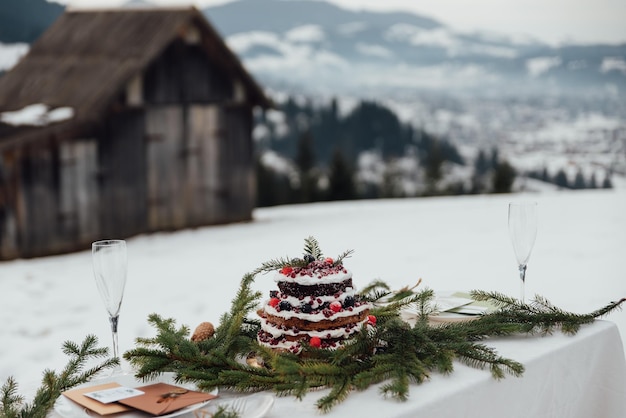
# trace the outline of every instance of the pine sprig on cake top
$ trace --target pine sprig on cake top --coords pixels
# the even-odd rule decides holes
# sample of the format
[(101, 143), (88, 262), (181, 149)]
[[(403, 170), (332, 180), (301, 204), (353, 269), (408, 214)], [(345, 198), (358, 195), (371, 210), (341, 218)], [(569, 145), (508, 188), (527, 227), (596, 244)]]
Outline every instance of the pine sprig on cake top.
[[(264, 262), (263, 262), (261, 266), (252, 272), (253, 275), (275, 271), (282, 269), (283, 267), (302, 268), (306, 267), (312, 262), (316, 260), (326, 260), (320, 248), (317, 240), (313, 237), (309, 237), (305, 239), (304, 252), (302, 258), (297, 258), (283, 257)], [(350, 257), (354, 250), (346, 250), (334, 259), (327, 258), (333, 266), (341, 266), (344, 259)]]
[[(338, 350), (318, 348), (304, 342), (301, 355), (274, 350), (257, 342), (256, 335), (260, 328), (259, 321), (250, 317), (258, 306), (260, 295), (250, 288), (256, 274), (268, 270), (270, 265), (278, 269), (293, 265), (288, 263), (270, 262), (244, 277), (229, 313), (224, 315), (213, 337), (200, 341), (190, 341), (188, 327), (176, 328), (173, 320), (151, 315), (149, 320), (158, 330), (154, 338), (136, 340), (138, 347), (123, 355), (137, 370), (137, 377), (151, 376), (161, 372), (174, 371), (180, 381), (194, 382), (202, 389), (208, 390), (218, 387), (244, 392), (271, 390), (280, 395), (301, 398), (315, 388), (330, 388), (330, 392), (318, 400), (317, 407), (324, 412), (346, 399), (352, 391), (364, 390), (375, 384), (381, 384), (382, 395), (402, 400), (408, 399), (411, 385), (425, 383), (432, 373), (453, 373), (455, 360), (476, 368), (489, 370), (496, 380), (508, 375), (519, 376), (525, 371), (523, 365), (511, 359), (504, 358), (484, 343), (487, 338), (525, 333), (549, 333), (559, 329), (567, 333), (575, 333), (580, 327), (619, 308), (624, 299), (585, 315), (569, 313), (552, 306), (547, 300), (538, 297), (534, 303), (524, 304), (500, 294), (477, 291), (471, 293), (473, 299), (495, 303), (500, 308), (473, 321), (434, 326), (429, 324), (428, 316), (432, 311), (434, 295), (430, 289), (417, 290), (416, 286), (393, 291), (381, 280), (365, 287), (358, 297), (373, 304), (370, 312), (376, 325), (367, 324)], [(401, 318), (401, 311), (410, 309), (419, 315), (415, 324), (410, 325)], [(318, 258), (324, 257), (312, 247)]]

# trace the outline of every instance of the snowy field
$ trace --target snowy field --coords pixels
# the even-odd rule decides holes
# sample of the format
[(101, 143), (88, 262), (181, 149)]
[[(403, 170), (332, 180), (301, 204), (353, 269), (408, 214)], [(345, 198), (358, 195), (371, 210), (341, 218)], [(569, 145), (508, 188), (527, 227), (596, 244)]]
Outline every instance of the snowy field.
[[(576, 312), (588, 312), (626, 295), (626, 189), (576, 192), (557, 192), (528, 195), (501, 195), (343, 202), (256, 209), (253, 222), (139, 236), (128, 240), (129, 273), (120, 320), (120, 351), (133, 348), (135, 338), (155, 335), (146, 318), (153, 312), (194, 328), (201, 321), (218, 322), (220, 315), (227, 310), (243, 275), (273, 258), (302, 256), (303, 239), (311, 235), (317, 238), (325, 255), (333, 257), (348, 249), (356, 251), (344, 264), (354, 272), (355, 285), (362, 287), (374, 279), (382, 279), (395, 288), (413, 284), (422, 277), (424, 286), (437, 290), (495, 290), (515, 296), (519, 296), (519, 280), (507, 229), (507, 203), (512, 200), (533, 199), (539, 203), (540, 222), (537, 240), (528, 268), (526, 295), (541, 294), (560, 307)], [(0, 383), (12, 375), (19, 381), (20, 393), (30, 396), (38, 385), (44, 368), (60, 370), (68, 360), (60, 350), (65, 340), (80, 342), (89, 333), (97, 335), (101, 345), (110, 346), (111, 340), (108, 319), (93, 280), (90, 249), (74, 254), (0, 263)], [(626, 341), (626, 312), (617, 312), (606, 318), (619, 324), (622, 339)], [(275, 284), (268, 274), (256, 278), (255, 285), (266, 294)]]

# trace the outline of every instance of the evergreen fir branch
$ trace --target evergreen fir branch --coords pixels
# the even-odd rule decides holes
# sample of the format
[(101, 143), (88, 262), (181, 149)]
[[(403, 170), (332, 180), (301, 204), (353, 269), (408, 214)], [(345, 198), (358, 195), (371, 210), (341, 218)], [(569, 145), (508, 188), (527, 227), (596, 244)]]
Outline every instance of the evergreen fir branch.
[(316, 405), (320, 411), (325, 413), (330, 411), (332, 407), (339, 403), (343, 402), (348, 396), (351, 390), (350, 378), (344, 377), (338, 382), (333, 385), (329, 394), (321, 398), (317, 401)]
[(312, 255), (315, 259), (320, 259), (324, 256), (323, 255), (318, 242), (314, 237), (310, 236), (309, 237), (305, 239), (304, 254), (308, 254)]
[(270, 272), (279, 270), (286, 266), (290, 266), (295, 267), (297, 266), (304, 267), (307, 263), (303, 260), (284, 257), (275, 259), (265, 262), (263, 262), (261, 266), (253, 271), (252, 275), (264, 274)]
[(91, 368), (83, 370), (88, 361), (99, 358), (106, 357), (109, 349), (96, 347), (98, 340), (94, 335), (88, 335), (80, 346), (72, 342), (65, 342), (63, 346), (64, 353), (70, 356), (67, 365), (59, 373), (49, 370), (44, 371), (40, 387), (37, 390), (33, 399), (30, 403), (26, 403), (23, 397), (17, 394), (18, 384), (10, 376), (0, 390), (1, 395), (0, 408), (0, 416), (4, 418), (45, 418), (61, 393), (77, 385), (87, 382), (103, 370), (111, 368), (119, 364), (119, 360), (115, 358), (110, 358)]
[(369, 301), (378, 300), (378, 298), (373, 298), (369, 296), (376, 293), (392, 294), (391, 289), (388, 284), (381, 280), (374, 280), (367, 285), (361, 289), (360, 293), (363, 297), (367, 297)]
[(19, 407), (24, 403), (24, 397), (18, 394), (18, 385), (11, 375), (3, 385), (1, 389), (0, 412), (1, 412), (0, 416), (5, 417), (18, 417)]
[[(547, 300), (538, 298), (535, 304), (523, 304), (502, 294), (477, 291), (473, 293), (476, 300), (490, 300), (501, 308), (472, 321), (432, 327), (426, 320), (434, 295), (431, 290), (390, 293), (406, 295), (398, 300), (371, 309), (378, 319), (376, 328), (365, 327), (340, 349), (334, 351), (305, 347), (306, 356), (302, 357), (287, 353), (278, 353), (257, 344), (255, 338), (258, 322), (247, 318), (259, 296), (249, 288), (254, 275), (246, 275), (229, 313), (225, 314), (212, 339), (199, 343), (180, 341), (187, 328), (175, 329), (173, 321), (153, 317), (149, 318), (159, 329), (160, 334), (153, 339), (144, 339), (143, 342), (157, 342), (158, 349), (137, 349), (124, 355), (133, 363), (145, 365), (140, 371), (173, 370), (182, 380), (195, 381), (204, 391), (217, 386), (244, 392), (273, 389), (278, 395), (290, 395), (300, 399), (313, 388), (326, 387), (332, 390), (317, 403), (320, 411), (325, 412), (344, 399), (353, 390), (363, 390), (374, 384), (384, 383), (381, 389), (383, 395), (403, 400), (407, 400), (411, 383), (422, 384), (432, 372), (453, 373), (454, 359), (478, 369), (488, 369), (494, 378), (500, 379), (507, 375), (520, 376), (524, 371), (523, 365), (513, 360), (499, 356), (496, 351), (480, 342), (489, 337), (512, 335), (518, 333), (552, 332), (556, 328), (573, 332), (581, 325), (618, 308), (623, 301), (614, 303), (591, 314), (583, 315), (572, 314), (554, 307)], [(402, 321), (398, 313), (407, 307), (416, 305), (422, 315), (413, 328)], [(264, 359), (266, 367), (256, 368), (236, 360), (237, 356), (245, 356), (251, 349)], [(371, 296), (387, 286), (379, 281), (366, 288)]]
[(500, 357), (493, 349), (482, 344), (458, 342), (454, 350), (457, 354), (459, 361), (473, 368), (482, 369), (489, 367), (493, 377), (497, 379), (501, 379), (505, 377), (505, 372), (518, 377), (522, 375), (524, 370), (523, 365), (514, 361)]
[(346, 250), (348, 251), (345, 251), (336, 257), (333, 263), (333, 265), (337, 266), (343, 264), (343, 260), (350, 257), (353, 253), (355, 251), (351, 250)]
[(470, 293), (471, 298), (477, 301), (486, 301), (490, 302), (499, 308), (507, 308), (511, 307), (519, 309), (525, 306), (519, 300), (508, 296), (498, 292), (489, 292), (478, 290), (472, 290)]

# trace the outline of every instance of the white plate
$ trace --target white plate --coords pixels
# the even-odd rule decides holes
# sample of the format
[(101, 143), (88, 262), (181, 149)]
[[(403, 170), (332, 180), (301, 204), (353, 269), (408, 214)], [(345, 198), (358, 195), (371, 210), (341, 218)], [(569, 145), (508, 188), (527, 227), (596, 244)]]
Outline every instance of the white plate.
[[(116, 382), (124, 386), (133, 387), (142, 386), (153, 383), (163, 383), (174, 384), (192, 390), (198, 389), (193, 384), (179, 383), (175, 383), (175, 373), (165, 373), (152, 380), (141, 381), (135, 378), (133, 374), (109, 377), (100, 379), (78, 386), (79, 387), (91, 386), (101, 384), (112, 382)], [(85, 418), (100, 417), (100, 415), (90, 411), (62, 395), (57, 400), (54, 407), (54, 411), (60, 416), (64, 418)], [(210, 400), (185, 407), (170, 414), (159, 416), (159, 418), (170, 418), (179, 416), (201, 408), (207, 405)], [(129, 411), (111, 415), (117, 418), (142, 418), (151, 417), (152, 415), (139, 411)], [(217, 389), (209, 393), (217, 395)]]
[(243, 401), (240, 405), (244, 405), (242, 410), (237, 411), (240, 418), (263, 418), (271, 409), (274, 402), (274, 396), (263, 393), (259, 393), (247, 396), (229, 399), (220, 399), (211, 405), (211, 410), (215, 410), (220, 406), (224, 406), (227, 408), (231, 407), (236, 404), (236, 399)]

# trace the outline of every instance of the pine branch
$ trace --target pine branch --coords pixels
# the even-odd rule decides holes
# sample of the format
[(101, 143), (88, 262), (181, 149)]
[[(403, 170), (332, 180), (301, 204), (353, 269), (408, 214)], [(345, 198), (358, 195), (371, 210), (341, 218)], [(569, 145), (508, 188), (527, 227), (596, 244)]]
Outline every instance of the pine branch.
[(284, 257), (282, 258), (274, 259), (263, 263), (259, 268), (255, 269), (252, 273), (252, 275), (257, 275), (279, 270), (286, 266), (298, 267), (302, 267), (306, 266), (306, 262), (303, 260)]
[(347, 250), (336, 257), (333, 263), (333, 265), (337, 266), (338, 265), (342, 265), (344, 259), (351, 257), (354, 251), (352, 250)]
[(61, 393), (77, 385), (87, 382), (103, 370), (111, 368), (119, 364), (119, 360), (115, 358), (110, 358), (87, 370), (83, 370), (88, 361), (108, 356), (108, 348), (97, 348), (97, 337), (89, 334), (80, 346), (72, 342), (65, 342), (63, 346), (63, 352), (70, 357), (67, 364), (59, 374), (49, 370), (44, 371), (41, 385), (30, 403), (25, 403), (23, 397), (17, 394), (18, 384), (10, 376), (0, 390), (1, 394), (0, 409), (0, 417), (7, 418), (45, 418)]
[(318, 242), (314, 237), (310, 236), (309, 237), (305, 239), (304, 254), (310, 254), (315, 259), (320, 259), (324, 256), (323, 255)]

